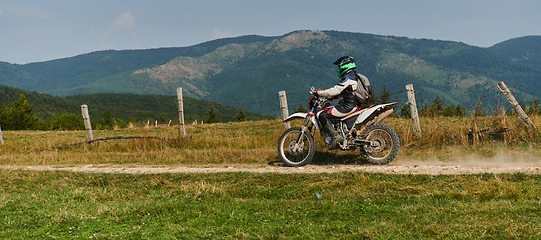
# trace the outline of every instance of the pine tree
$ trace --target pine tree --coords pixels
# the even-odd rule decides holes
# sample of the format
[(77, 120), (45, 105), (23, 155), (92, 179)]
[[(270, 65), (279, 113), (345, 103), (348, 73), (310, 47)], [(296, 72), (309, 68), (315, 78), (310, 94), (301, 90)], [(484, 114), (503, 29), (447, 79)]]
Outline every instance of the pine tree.
[(240, 122), (245, 121), (249, 120), (248, 119), (247, 115), (245, 113), (244, 109), (240, 108), (236, 114), (235, 119), (236, 117), (236, 120)]
[(103, 124), (101, 125), (107, 129), (112, 129), (114, 126), (114, 119), (112, 117), (110, 110), (106, 110), (104, 111)]
[(377, 98), (376, 98), (375, 94), (373, 94), (375, 91), (373, 86), (368, 87), (370, 88), (370, 93), (372, 93), (371, 97), (368, 99), (366, 100), (368, 101), (367, 104), (369, 105), (376, 104), (376, 102)]
[(431, 109), (428, 104), (429, 103), (423, 102), (423, 104), (422, 105), (418, 111), (419, 116), (424, 117), (431, 116)]
[(484, 108), (481, 102), (479, 102), (475, 107), (473, 114), (473, 116), (485, 116), (484, 112), (483, 111)]
[(455, 110), (456, 108), (454, 104), (449, 104), (451, 105), (448, 105), (443, 108), (442, 115), (446, 117), (451, 117), (455, 116)]
[(376, 103), (379, 104), (389, 103), (390, 102), (390, 98), (391, 94), (387, 89), (386, 86), (384, 86), (382, 91), (380, 92), (378, 97), (377, 98)]
[(433, 116), (441, 116), (443, 112), (443, 101), (438, 97), (440, 96), (436, 96), (436, 98), (432, 101), (431, 102), (432, 107), (430, 111), (430, 115)]
[(1, 102), (0, 103), (0, 126), (3, 126), (5, 130), (6, 129), (5, 125), (6, 126), (8, 122), (5, 120), (8, 120), (9, 110), (10, 109)]
[(36, 129), (39, 124), (39, 120), (34, 114), (32, 105), (28, 103), (24, 94), (20, 94), (20, 98), (15, 102), (13, 104), (11, 108), (3, 113), (2, 119), (6, 119), (5, 126), (1, 126), (6, 130), (17, 130)]
[(162, 112), (162, 114), (161, 112), (158, 118), (158, 122), (161, 124), (167, 123), (168, 122), (168, 118), (166, 114)]
[(462, 107), (458, 104), (455, 109), (455, 116), (459, 117), (463, 117), (465, 114), (465, 108)]
[(407, 104), (404, 104), (400, 110), (400, 116), (404, 118), (411, 118), (411, 110), (409, 104), (405, 103)]
[(300, 106), (296, 106), (293, 111), (293, 113), (304, 113), (308, 112), (304, 107), (304, 105), (298, 105)]
[(525, 111), (526, 113), (526, 114), (530, 115), (534, 114), (538, 114), (540, 110), (540, 104), (538, 99), (533, 100), (535, 101), (530, 102), (528, 106)]
[(219, 122), (218, 118), (217, 117), (217, 113), (216, 115), (215, 110), (213, 106), (212, 105), (208, 113), (208, 118), (206, 120), (207, 123), (215, 123)]

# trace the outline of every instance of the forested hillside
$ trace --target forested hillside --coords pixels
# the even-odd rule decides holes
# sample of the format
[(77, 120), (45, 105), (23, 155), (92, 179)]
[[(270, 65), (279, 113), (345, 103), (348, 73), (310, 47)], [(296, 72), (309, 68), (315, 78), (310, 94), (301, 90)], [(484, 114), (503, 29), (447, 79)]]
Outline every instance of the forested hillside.
[[(31, 109), (30, 115), (34, 115), (44, 122), (52, 122), (66, 114), (71, 114), (81, 121), (81, 105), (88, 105), (91, 118), (96, 124), (115, 120), (124, 122), (140, 123), (150, 121), (154, 124), (156, 120), (161, 124), (170, 120), (174, 123), (178, 123), (178, 102), (176, 96), (105, 93), (84, 94), (65, 97), (54, 96), (0, 85), (0, 114), (23, 113), (17, 109), (14, 113), (11, 109), (23, 95), (23, 100)], [(188, 124), (195, 120), (206, 122), (212, 107), (217, 121), (223, 122), (238, 121), (237, 115), (241, 109), (189, 97), (183, 97), (185, 120)], [(257, 114), (245, 111), (246, 120), (257, 120), (275, 118), (268, 115)], [(8, 129), (7, 125), (18, 123), (5, 119), (0, 119), (0, 126), (4, 129)]]
[(517, 38), (508, 40), (488, 48), (489, 51), (500, 55), (507, 59), (511, 60), (516, 63), (528, 66), (537, 70), (541, 70), (541, 36), (527, 36), (525, 37)]
[[(278, 101), (265, 101), (277, 97), (279, 91), (287, 90), (289, 105), (306, 104), (306, 95), (295, 93), (307, 93), (310, 87), (329, 88), (337, 82), (336, 67), (331, 64), (340, 56), (351, 55), (357, 60), (358, 71), (368, 76), (376, 92), (380, 92), (385, 85), (388, 91), (394, 94), (391, 100), (405, 100), (405, 94), (400, 95), (406, 84), (413, 84), (424, 100), (440, 97), (444, 102), (468, 106), (480, 99), (490, 103), (490, 97), (484, 98), (483, 93), (501, 80), (512, 86), (520, 85), (530, 90), (535, 95), (541, 95), (539, 57), (541, 37), (535, 36), (509, 40), (489, 48), (480, 48), (457, 42), (332, 31), (296, 31), (285, 35), (274, 37), (248, 36), (215, 40), (189, 47), (95, 52), (64, 59), (21, 65), (0, 63), (0, 84), (62, 96), (92, 93), (124, 93), (174, 95), (177, 87), (182, 87), (186, 96), (218, 102), (245, 104), (247, 109), (256, 113), (278, 108)], [(532, 99), (518, 90), (518, 99)]]
[[(112, 50), (93, 52), (72, 57), (42, 62), (19, 65), (0, 62), (0, 84), (20, 88), (26, 90), (35, 91), (63, 96), (89, 92), (59, 92), (58, 89), (67, 90), (91, 84), (101, 79), (123, 73), (130, 72), (143, 68), (163, 64), (176, 57), (181, 56), (200, 56), (206, 54), (223, 45), (230, 43), (231, 39), (222, 41), (212, 41), (189, 47), (166, 48), (139, 50), (124, 50), (120, 51)], [(119, 85), (117, 89), (106, 87), (113, 92), (133, 92), (124, 90), (124, 86)], [(238, 39), (242, 43), (244, 38), (250, 39), (254, 38), (263, 39), (263, 37), (250, 36), (246, 36)], [(138, 93), (145, 93), (143, 90)]]

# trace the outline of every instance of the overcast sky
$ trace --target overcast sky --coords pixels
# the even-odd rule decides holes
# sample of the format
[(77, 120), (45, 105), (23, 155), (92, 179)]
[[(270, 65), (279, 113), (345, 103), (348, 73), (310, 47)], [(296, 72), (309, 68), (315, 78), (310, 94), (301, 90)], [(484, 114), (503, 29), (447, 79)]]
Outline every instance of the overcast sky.
[(342, 0), (338, 1), (320, 0), (202, 0), (188, 1), (184, 0), (0, 0), (0, 61), (20, 64), (58, 59), (101, 50), (143, 49), (163, 47), (178, 47), (189, 46), (215, 39), (244, 35), (280, 36), (295, 30), (332, 30), (455, 41), (481, 47), (488, 47), (508, 39), (531, 35), (541, 35), (541, 0), (378, 0), (364, 1)]

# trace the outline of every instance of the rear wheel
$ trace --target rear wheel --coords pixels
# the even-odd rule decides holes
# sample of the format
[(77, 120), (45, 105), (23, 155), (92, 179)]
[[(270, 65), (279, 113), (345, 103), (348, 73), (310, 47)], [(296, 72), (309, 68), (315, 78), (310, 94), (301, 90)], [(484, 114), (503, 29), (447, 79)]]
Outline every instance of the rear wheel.
[(385, 124), (378, 123), (368, 126), (367, 128), (361, 135), (359, 138), (360, 139), (368, 141), (373, 142), (373, 145), (365, 145), (360, 148), (361, 154), (368, 162), (373, 164), (380, 165), (387, 164), (394, 160), (399, 150), (400, 145), (398, 136), (396, 132), (389, 126)]
[(303, 166), (309, 163), (312, 159), (314, 155), (315, 151), (315, 142), (312, 136), (309, 131), (302, 132), (302, 127), (294, 127), (284, 131), (279, 140), (278, 146), (278, 150), (281, 160), (288, 166)]

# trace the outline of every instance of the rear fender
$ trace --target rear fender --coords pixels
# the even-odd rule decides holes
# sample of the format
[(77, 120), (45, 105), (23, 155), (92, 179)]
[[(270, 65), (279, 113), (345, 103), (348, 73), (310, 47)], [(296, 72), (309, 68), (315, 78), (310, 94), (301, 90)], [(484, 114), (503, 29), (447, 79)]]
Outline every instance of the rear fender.
[(374, 114), (378, 111), (385, 108), (389, 106), (395, 105), (398, 103), (394, 102), (393, 103), (383, 104), (375, 106), (371, 108), (365, 110), (360, 114), (355, 123), (355, 125), (362, 124)]

